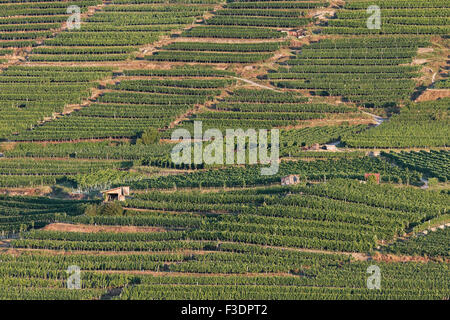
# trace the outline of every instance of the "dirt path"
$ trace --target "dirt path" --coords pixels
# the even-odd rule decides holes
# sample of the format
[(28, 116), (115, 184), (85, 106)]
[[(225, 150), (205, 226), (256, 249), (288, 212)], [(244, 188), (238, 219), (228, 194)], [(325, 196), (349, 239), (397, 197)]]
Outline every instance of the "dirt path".
[[(408, 262), (413, 262), (426, 263), (439, 260), (439, 259), (417, 256), (406, 256), (390, 254), (382, 254), (378, 252), (376, 252), (371, 258), (371, 260), (389, 263)], [(449, 259), (444, 260), (448, 263)]]
[(159, 131), (164, 131), (175, 128), (177, 126), (182, 122), (185, 120), (189, 119), (189, 115), (190, 116), (198, 111), (201, 107), (201, 105), (195, 105), (194, 107), (188, 110), (183, 114), (178, 116), (171, 122), (167, 128), (163, 128)]
[(432, 77), (432, 83), (436, 82), (435, 81), (435, 77), (436, 79), (437, 72), (435, 72)]
[(380, 125), (384, 122), (388, 120), (388, 118), (383, 118), (374, 114), (364, 111), (361, 112), (365, 114), (366, 114), (372, 117), (376, 124), (375, 126), (379, 126)]
[(275, 89), (275, 88), (260, 84), (248, 79), (237, 77), (232, 77), (236, 79), (252, 85), (263, 89), (266, 89), (278, 92), (283, 92)]
[[(195, 277), (209, 277), (213, 276), (228, 277), (232, 277), (237, 275), (234, 273), (195, 273), (185, 272), (187, 273), (179, 272), (152, 271), (150, 270), (97, 270), (93, 271), (87, 271), (90, 272), (110, 274), (121, 273), (126, 274), (147, 275), (160, 276)], [(265, 277), (272, 277), (279, 276), (292, 277), (294, 274), (281, 272), (277, 273), (270, 272), (268, 273), (246, 273), (241, 275), (249, 277), (255, 276), (260, 277), (264, 276)]]
[(211, 251), (193, 250), (187, 250), (169, 251), (165, 250), (159, 251), (106, 251), (84, 250), (67, 250), (59, 249), (61, 250), (48, 249), (18, 248), (4, 247), (2, 250), (0, 247), (0, 254), (9, 254), (17, 256), (23, 254), (34, 254), (50, 256), (69, 256), (78, 255), (109, 256), (134, 255), (139, 255), (144, 256), (149, 255), (168, 254), (179, 253), (188, 255), (197, 254), (204, 254), (211, 253)]
[(54, 223), (46, 226), (41, 230), (51, 231), (68, 232), (91, 233), (147, 233), (162, 232), (166, 232), (165, 228), (154, 227), (132, 226), (118, 226), (96, 225), (75, 224), (61, 223)]

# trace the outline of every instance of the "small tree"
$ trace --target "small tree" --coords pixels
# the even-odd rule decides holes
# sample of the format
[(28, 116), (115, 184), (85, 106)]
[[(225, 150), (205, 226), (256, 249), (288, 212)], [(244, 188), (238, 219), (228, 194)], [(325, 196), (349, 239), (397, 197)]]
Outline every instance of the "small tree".
[(124, 211), (123, 207), (122, 207), (118, 201), (113, 201), (115, 202), (110, 202), (103, 204), (100, 210), (100, 215), (109, 216), (119, 216), (123, 215)]
[(84, 214), (88, 216), (94, 216), (98, 215), (99, 211), (99, 206), (95, 204), (90, 204), (92, 205), (86, 205), (84, 209)]
[(438, 183), (438, 179), (436, 178), (429, 178), (428, 181), (428, 186), (432, 187), (437, 185)]
[(369, 175), (367, 178), (367, 182), (370, 184), (377, 184), (377, 177), (374, 175)]
[(118, 201), (114, 201), (116, 202), (109, 202), (101, 205), (91, 204), (93, 205), (88, 205), (85, 207), (84, 214), (91, 217), (99, 215), (108, 216), (119, 216), (124, 215), (124, 210), (123, 208)]
[(145, 131), (144, 131), (139, 139), (137, 139), (136, 144), (140, 144), (147, 145), (154, 144), (158, 142), (160, 138), (160, 135), (157, 129), (153, 128), (149, 128)]

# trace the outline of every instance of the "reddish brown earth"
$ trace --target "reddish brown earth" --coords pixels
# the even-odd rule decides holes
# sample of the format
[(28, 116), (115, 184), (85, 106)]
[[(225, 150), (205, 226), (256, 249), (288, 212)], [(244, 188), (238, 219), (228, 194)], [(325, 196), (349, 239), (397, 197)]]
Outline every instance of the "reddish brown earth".
[(416, 102), (428, 101), (432, 101), (444, 98), (450, 97), (450, 90), (442, 89), (428, 89), (422, 93), (416, 100)]
[(417, 256), (404, 256), (389, 254), (382, 254), (377, 252), (371, 257), (374, 261), (378, 261), (391, 263), (400, 262), (416, 262), (427, 263), (431, 261), (433, 261), (450, 262), (450, 259), (440, 258), (433, 258)]

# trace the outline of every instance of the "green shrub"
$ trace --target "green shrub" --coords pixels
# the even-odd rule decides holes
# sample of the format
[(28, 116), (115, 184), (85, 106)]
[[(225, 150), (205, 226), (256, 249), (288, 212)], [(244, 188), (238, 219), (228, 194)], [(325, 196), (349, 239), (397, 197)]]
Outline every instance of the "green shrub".
[(123, 207), (122, 207), (118, 201), (113, 201), (115, 202), (109, 202), (102, 205), (100, 209), (100, 215), (107, 216), (119, 216), (123, 215), (124, 211)]
[(140, 144), (147, 145), (154, 144), (158, 142), (160, 138), (160, 135), (157, 129), (153, 128), (148, 128), (145, 132), (144, 131), (139, 139), (137, 139), (136, 144)]
[(94, 216), (98, 215), (100, 206), (96, 204), (92, 204), (90, 205), (85, 205), (84, 208), (84, 214), (88, 216)]
[(431, 187), (437, 185), (438, 181), (438, 178), (429, 178), (428, 181), (428, 185)]
[(110, 202), (99, 205), (94, 204), (85, 206), (84, 213), (85, 215), (90, 216), (95, 216), (99, 215), (104, 216), (119, 216), (124, 215), (124, 210), (123, 208), (118, 201), (113, 201), (115, 202)]

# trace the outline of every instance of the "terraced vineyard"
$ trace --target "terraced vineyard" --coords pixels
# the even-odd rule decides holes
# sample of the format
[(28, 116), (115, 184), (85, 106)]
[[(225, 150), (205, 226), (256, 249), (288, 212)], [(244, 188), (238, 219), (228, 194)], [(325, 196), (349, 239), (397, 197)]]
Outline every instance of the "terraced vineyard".
[(429, 152), (422, 151), (418, 152), (405, 153), (403, 152), (399, 154), (393, 153), (385, 153), (382, 155), (393, 160), (398, 164), (402, 166), (422, 172), (427, 175), (431, 177), (435, 177), (442, 181), (446, 181), (450, 178), (450, 174), (448, 166), (448, 159), (449, 155), (448, 151), (442, 150), (438, 152), (432, 150)]
[[(249, 89), (236, 89), (228, 96), (201, 112), (191, 116), (189, 120), (184, 121), (180, 126), (193, 134), (195, 121), (201, 121), (203, 129), (217, 128), (225, 133), (226, 129), (247, 129), (252, 128), (259, 129), (302, 127), (307, 126), (307, 128), (296, 130), (288, 129), (281, 132), (282, 147), (294, 144), (299, 146), (306, 145), (306, 141), (300, 141), (297, 145), (295, 136), (307, 137), (306, 131), (322, 130), (318, 128), (311, 128), (308, 120), (323, 119), (333, 119), (340, 122), (357, 119), (364, 116), (356, 108), (343, 105), (335, 105), (310, 102), (308, 98), (300, 95), (277, 92), (267, 89), (263, 89), (256, 91)], [(317, 142), (330, 142), (333, 136), (326, 136), (324, 141), (319, 140), (319, 132), (311, 140), (307, 140), (308, 145)], [(335, 129), (343, 133), (348, 130), (362, 131), (365, 127), (361, 125), (348, 128), (344, 126)], [(340, 138), (338, 133), (335, 139)], [(322, 131), (327, 133), (327, 128)], [(329, 128), (330, 134), (333, 129)]]
[(285, 62), (283, 66), (271, 73), (267, 74), (267, 78), (275, 85), (282, 88), (306, 90), (314, 95), (327, 96), (343, 96), (345, 100), (370, 107), (385, 107), (394, 105), (403, 100), (408, 100), (412, 94), (415, 85), (411, 78), (417, 77), (417, 67), (403, 65), (410, 62), (416, 53), (418, 46), (426, 46), (425, 41), (418, 39), (383, 37), (372, 37), (361, 39), (344, 39), (323, 41), (303, 47), (300, 52), (291, 59)]
[[(174, 288), (168, 295), (174, 299), (208, 298), (219, 299), (225, 298), (298, 299), (310, 298), (327, 299), (381, 299), (441, 298), (448, 295), (448, 287), (441, 280), (448, 276), (448, 269), (444, 263), (379, 263), (385, 274), (385, 288), (380, 291), (364, 290), (365, 274), (369, 262), (359, 261), (340, 253), (315, 253), (298, 251), (297, 248), (319, 248), (334, 251), (366, 251), (373, 247), (378, 239), (390, 239), (412, 223), (421, 221), (428, 215), (445, 210), (449, 195), (429, 194), (421, 190), (405, 189), (401, 198), (392, 195), (388, 201), (384, 195), (392, 194), (392, 187), (373, 186), (370, 191), (356, 182), (351, 184), (353, 189), (338, 180), (326, 186), (274, 187), (204, 194), (188, 192), (165, 193), (153, 192), (139, 195), (123, 204), (128, 208), (125, 216), (54, 215), (55, 221), (75, 223), (79, 226), (95, 224), (91, 229), (116, 226), (137, 226), (134, 233), (70, 232), (45, 230), (24, 233), (22, 237), (11, 242), (13, 248), (34, 248), (33, 254), (25, 253), (17, 257), (2, 256), (1, 270), (4, 275), (4, 286), (19, 282), (19, 270), (25, 270), (31, 277), (22, 281), (23, 286), (37, 288), (22, 294), (24, 298), (32, 298), (40, 286), (47, 297), (52, 298), (51, 290), (64, 287), (62, 270), (74, 263), (84, 270), (83, 287), (76, 296), (90, 293), (99, 296), (112, 286), (125, 286), (120, 299), (162, 298), (162, 289)], [(421, 285), (420, 290), (404, 275), (414, 269), (420, 277)], [(45, 255), (35, 250), (71, 250), (71, 256)], [(124, 251), (119, 255), (97, 255), (77, 253), (92, 251)], [(133, 270), (150, 270), (158, 273), (154, 275), (133, 274)], [(37, 264), (46, 266), (46, 276), (35, 268)], [(365, 194), (380, 194), (367, 202)], [(105, 270), (116, 270), (120, 273), (104, 274)], [(132, 211), (136, 208), (153, 209), (146, 211)], [(58, 298), (67, 298), (61, 291)], [(22, 199), (21, 203), (32, 200), (37, 199)], [(342, 289), (349, 292), (342, 297)], [(151, 227), (155, 232), (144, 232)], [(348, 279), (350, 273), (354, 273), (355, 277)], [(126, 269), (128, 274), (119, 274)], [(46, 289), (51, 283), (53, 289)]]
[(71, 6), (77, 6), (84, 15), (87, 11), (88, 7), (100, 5), (103, 1), (99, 0), (75, 1), (57, 1), (53, 0), (33, 1), (0, 1), (1, 8), (0, 15), (0, 27), (1, 33), (0, 40), (0, 46), (4, 48), (10, 48), (8, 47), (19, 48), (30, 47), (40, 42), (44, 39), (53, 37), (56, 31), (64, 26), (61, 25), (66, 22), (70, 16), (71, 10), (67, 10)]
[[(0, 300), (369, 300), (446, 300), (450, 299), (449, 238), (449, 121), (448, 58), (450, 54), (448, 0), (318, 1), (215, 0), (97, 0), (79, 1), (47, 0), (0, 0)], [(368, 27), (377, 19), (375, 5), (380, 9), (380, 28)], [(370, 284), (378, 269), (381, 281)], [(181, 148), (184, 163), (175, 157)]]
[(155, 41), (161, 36), (174, 29), (182, 27), (193, 22), (197, 16), (201, 16), (209, 8), (202, 6), (170, 5), (172, 6), (162, 5), (158, 6), (136, 5), (132, 0), (105, 7), (103, 11), (95, 14), (85, 20), (86, 26), (81, 26), (79, 30), (73, 30), (67, 33), (62, 33), (53, 39), (46, 40), (43, 46), (34, 50), (30, 61), (114, 61), (125, 60), (132, 57), (132, 52), (137, 51), (138, 47)]
[(12, 197), (1, 195), (0, 197), (1, 201), (0, 205), (1, 215), (0, 229), (2, 237), (32, 228), (39, 228), (57, 220), (57, 217), (81, 213), (80, 206), (84, 201), (63, 200), (51, 199), (44, 197)]
[[(306, 16), (307, 10), (326, 6), (327, 2), (317, 1), (300, 1), (278, 2), (256, 1), (252, 2), (242, 1), (227, 1), (228, 3), (222, 8), (213, 12), (214, 16), (204, 20), (202, 24), (186, 30), (181, 34), (182, 38), (163, 47), (146, 58), (151, 61), (188, 62), (211, 63), (257, 63), (271, 58), (276, 50), (287, 44), (279, 41), (285, 38), (285, 33), (278, 28), (298, 28), (312, 23), (313, 19)], [(232, 43), (229, 39), (235, 39)], [(209, 38), (214, 38), (212, 42)]]
[(390, 249), (390, 251), (398, 253), (407, 254), (417, 254), (431, 256), (442, 256), (447, 257), (450, 255), (449, 246), (449, 228), (440, 229), (429, 234), (417, 236), (411, 239), (395, 243)]
[(450, 99), (443, 99), (441, 100), (410, 104), (401, 109), (400, 113), (392, 116), (390, 120), (376, 128), (351, 137), (346, 138), (344, 142), (350, 146), (354, 147), (371, 148), (369, 147), (382, 148), (387, 148), (392, 147), (396, 148), (417, 147), (421, 148), (432, 147), (445, 147), (449, 145), (449, 132), (448, 104)]
[[(133, 80), (123, 76), (113, 85), (107, 85), (107, 90), (92, 104), (56, 121), (49, 122), (34, 130), (22, 133), (16, 140), (67, 140), (103, 138), (130, 138), (138, 136), (148, 128), (161, 128), (168, 127), (170, 123), (195, 105), (204, 103), (220, 93), (220, 89), (233, 83), (233, 80), (221, 78), (213, 79), (209, 78), (205, 80), (198, 77), (191, 79), (187, 78), (191, 74), (195, 74), (199, 70), (195, 69), (183, 69), (185, 76), (184, 80), (156, 79), (147, 76), (145, 79)], [(170, 104), (170, 111), (166, 108)]]
[(107, 67), (57, 67), (51, 66), (39, 67), (13, 66), (0, 74), (0, 84), (1, 90), (0, 97), (1, 122), (0, 137), (15, 139), (12, 135), (23, 132), (38, 126), (38, 124), (50, 119), (64, 112), (67, 105), (80, 103), (91, 95), (92, 89), (96, 84), (96, 80), (112, 75), (111, 69)]
[[(420, 1), (412, 0), (374, 1), (358, 0), (356, 1), (347, 1), (343, 9), (336, 14), (336, 19), (329, 20), (325, 32), (329, 34), (433, 34), (440, 34), (445, 35), (450, 33), (449, 21), (449, 10), (447, 1)], [(366, 27), (367, 17), (367, 8), (370, 6), (378, 6), (382, 13), (381, 28), (372, 30)]]

